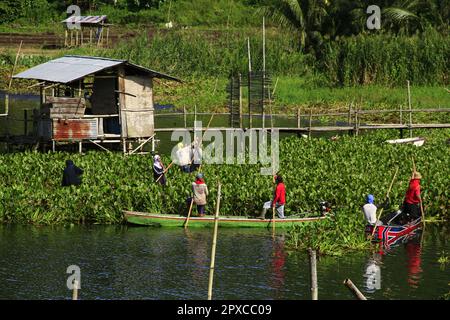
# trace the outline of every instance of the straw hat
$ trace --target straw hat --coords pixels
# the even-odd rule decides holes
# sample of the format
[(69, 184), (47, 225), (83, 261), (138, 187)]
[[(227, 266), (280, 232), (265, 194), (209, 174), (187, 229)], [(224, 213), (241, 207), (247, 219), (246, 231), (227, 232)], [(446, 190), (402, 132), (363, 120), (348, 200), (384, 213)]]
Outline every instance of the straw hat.
[(413, 178), (416, 179), (422, 179), (422, 177), (420, 173), (416, 171), (415, 173), (414, 171)]

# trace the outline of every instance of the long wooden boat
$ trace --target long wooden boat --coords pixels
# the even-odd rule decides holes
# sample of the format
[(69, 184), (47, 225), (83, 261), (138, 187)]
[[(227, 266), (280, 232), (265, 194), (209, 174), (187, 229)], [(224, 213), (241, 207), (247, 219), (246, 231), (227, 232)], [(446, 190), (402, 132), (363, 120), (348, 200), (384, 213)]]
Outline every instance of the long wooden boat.
[[(156, 214), (141, 212), (127, 211), (123, 211), (125, 220), (131, 224), (137, 225), (171, 227), (183, 227), (187, 217), (171, 214)], [(219, 227), (225, 227), (260, 228), (264, 228), (272, 225), (272, 219), (265, 219), (251, 218), (236, 216), (219, 216)], [(325, 219), (328, 217), (323, 215), (321, 216), (314, 217), (275, 219), (275, 224), (276, 228), (285, 228), (306, 222)], [(214, 216), (210, 215), (206, 215), (203, 217), (190, 217), (188, 225), (190, 227), (214, 227)]]
[[(387, 223), (381, 219), (384, 224), (377, 226), (373, 237), (373, 241), (380, 241), (386, 244), (386, 245), (390, 245), (397, 241), (401, 237), (405, 236), (413, 232), (422, 226), (422, 218), (420, 217), (416, 219), (409, 222), (405, 224), (400, 225), (396, 224), (391, 224)], [(365, 230), (366, 234), (371, 234), (374, 227), (371, 225), (367, 225)]]

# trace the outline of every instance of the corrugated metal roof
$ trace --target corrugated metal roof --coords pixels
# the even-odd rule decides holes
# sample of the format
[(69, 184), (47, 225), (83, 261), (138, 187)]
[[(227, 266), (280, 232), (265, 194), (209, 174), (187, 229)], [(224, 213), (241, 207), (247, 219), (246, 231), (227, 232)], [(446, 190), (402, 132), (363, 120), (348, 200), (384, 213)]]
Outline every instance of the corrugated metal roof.
[(34, 67), (13, 76), (13, 78), (32, 79), (51, 82), (62, 83), (69, 83), (100, 71), (123, 64), (149, 74), (153, 77), (163, 78), (180, 82), (181, 80), (165, 74), (161, 73), (136, 65), (129, 63), (125, 60), (118, 60), (106, 58), (81, 56), (65, 56), (47, 62)]
[(72, 23), (91, 24), (97, 24), (106, 21), (107, 17), (106, 15), (103, 15), (99, 16), (72, 16), (62, 21), (62, 23)]
[(87, 75), (124, 63), (124, 61), (99, 59), (97, 58), (77, 57), (65, 56), (36, 66), (14, 76), (14, 78), (34, 79), (44, 81), (63, 83), (68, 83), (81, 78)]

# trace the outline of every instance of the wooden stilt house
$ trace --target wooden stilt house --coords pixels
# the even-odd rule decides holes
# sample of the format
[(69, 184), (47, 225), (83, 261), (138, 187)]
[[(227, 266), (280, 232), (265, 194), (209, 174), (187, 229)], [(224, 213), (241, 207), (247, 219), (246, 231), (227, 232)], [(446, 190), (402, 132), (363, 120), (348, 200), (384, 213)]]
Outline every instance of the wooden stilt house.
[(37, 80), (40, 88), (41, 104), (40, 111), (36, 110), (34, 117), (35, 129), (35, 134), (41, 143), (51, 143), (54, 151), (57, 143), (79, 143), (80, 151), (83, 143), (93, 143), (106, 150), (106, 144), (121, 144), (125, 154), (133, 151), (133, 143), (137, 142), (141, 146), (149, 142), (154, 142), (154, 103), (153, 98), (154, 78), (158, 78), (180, 82), (177, 78), (136, 65), (124, 60), (117, 60), (97, 57), (77, 56), (65, 56), (34, 67), (14, 76), (14, 78), (30, 79)]

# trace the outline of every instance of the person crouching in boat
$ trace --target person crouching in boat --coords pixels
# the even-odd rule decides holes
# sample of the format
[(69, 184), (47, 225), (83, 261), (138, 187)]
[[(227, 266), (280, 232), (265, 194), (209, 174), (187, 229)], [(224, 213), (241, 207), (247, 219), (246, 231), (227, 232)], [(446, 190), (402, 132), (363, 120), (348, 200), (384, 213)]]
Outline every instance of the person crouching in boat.
[(383, 223), (381, 221), (377, 221), (377, 216), (376, 211), (377, 213), (378, 206), (385, 208), (387, 208), (389, 204), (389, 200), (388, 200), (384, 203), (380, 205), (375, 205), (374, 200), (374, 195), (370, 194), (366, 196), (366, 204), (363, 205), (362, 210), (366, 219), (367, 223), (371, 226), (380, 225)]
[(403, 205), (403, 211), (402, 209), (403, 216), (407, 221), (411, 221), (416, 219), (421, 216), (421, 212), (420, 203), (421, 203), (420, 186), (421, 175), (419, 172), (415, 171), (411, 180), (410, 180), (408, 189), (406, 193), (405, 198)]
[(155, 155), (154, 157), (153, 170), (155, 182), (159, 182), (159, 183), (164, 186), (166, 185), (166, 181), (165, 172), (164, 174), (165, 169), (163, 164), (159, 155)]
[(192, 183), (193, 198), (189, 198), (188, 201), (189, 206), (193, 200), (194, 201), (197, 207), (198, 215), (201, 217), (205, 216), (205, 207), (207, 203), (207, 197), (209, 193), (208, 188), (204, 180), (204, 177), (202, 173), (198, 173), (196, 176), (196, 181)]
[(269, 208), (276, 208), (276, 211), (279, 218), (283, 219), (286, 217), (284, 216), (285, 196), (286, 192), (284, 182), (283, 184), (283, 179), (281, 175), (277, 174), (274, 178), (275, 180), (276, 186), (274, 194), (274, 200), (270, 201), (264, 203), (263, 208), (259, 217), (257, 218), (261, 219), (265, 219), (265, 217), (266, 213)]

